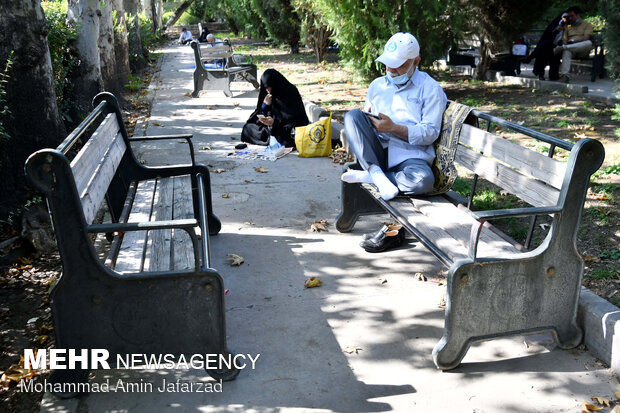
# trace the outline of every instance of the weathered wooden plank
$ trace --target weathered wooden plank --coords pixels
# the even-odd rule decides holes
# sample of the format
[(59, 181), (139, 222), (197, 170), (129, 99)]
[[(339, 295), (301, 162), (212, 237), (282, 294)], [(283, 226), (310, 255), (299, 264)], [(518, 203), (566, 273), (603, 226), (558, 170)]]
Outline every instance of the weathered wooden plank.
[(205, 46), (201, 45), (200, 48), (201, 56), (203, 60), (209, 60), (217, 58), (227, 58), (232, 57), (233, 53), (232, 48), (228, 46)]
[[(415, 208), (426, 216), (434, 224), (443, 228), (443, 230), (459, 241), (462, 245), (468, 248), (471, 228), (476, 221), (473, 217), (466, 212), (458, 208), (443, 196), (436, 196), (425, 198), (411, 198), (411, 201)], [(520, 252), (515, 247), (497, 234), (487, 228), (483, 228), (480, 235), (478, 251), (480, 251), (480, 256), (496, 256)]]
[(109, 150), (109, 148), (119, 132), (119, 126), (114, 113), (109, 113), (97, 128), (86, 143), (71, 162), (71, 166), (78, 191), (81, 196), (87, 184), (105, 155)]
[[(171, 267), (171, 259), (172, 251), (171, 249), (172, 229), (167, 229), (163, 230), (149, 231), (143, 269), (150, 271), (170, 271)], [(153, 207), (150, 221), (164, 221), (172, 219), (173, 178), (165, 177), (157, 180), (157, 184), (154, 196)]]
[(80, 196), (82, 205), (87, 223), (91, 224), (104, 198), (110, 183), (114, 176), (116, 170), (125, 152), (126, 148), (124, 141), (120, 132), (119, 132), (106, 153), (96, 166), (90, 179)]
[(523, 173), (529, 175), (549, 184), (560, 190), (565, 175), (566, 167), (566, 163), (561, 162), (490, 133), (470, 125), (464, 124), (460, 133), (459, 142), (471, 147), (477, 151), (481, 151), (487, 156), (493, 157), (517, 169)]
[[(143, 268), (144, 252), (147, 241), (147, 231), (131, 231), (125, 233), (123, 239), (116, 262), (115, 270), (119, 272), (140, 272)], [(132, 209), (127, 222), (146, 222), (150, 220), (151, 213), (153, 206), (154, 193), (156, 186), (156, 180), (153, 179), (139, 182)]]
[[(453, 260), (468, 258), (468, 249), (471, 226), (475, 221), (470, 215), (459, 209), (441, 196), (437, 196), (422, 199), (410, 198), (397, 198), (389, 202), (406, 216), (409, 222), (432, 241)], [(478, 246), (478, 257), (496, 257), (500, 255), (519, 253), (512, 245), (488, 229), (483, 227)]]
[(539, 181), (526, 176), (494, 159), (486, 157), (462, 145), (459, 145), (455, 157), (456, 162), (464, 166), (485, 179), (501, 187), (534, 206), (548, 206), (556, 204), (559, 196), (559, 192), (556, 188)]
[[(179, 219), (194, 218), (192, 197), (191, 184), (191, 179), (188, 174), (183, 176), (174, 177), (173, 192), (173, 219)], [(194, 269), (194, 251), (190, 237), (186, 231), (178, 229), (174, 229), (172, 234), (173, 262), (173, 270)]]

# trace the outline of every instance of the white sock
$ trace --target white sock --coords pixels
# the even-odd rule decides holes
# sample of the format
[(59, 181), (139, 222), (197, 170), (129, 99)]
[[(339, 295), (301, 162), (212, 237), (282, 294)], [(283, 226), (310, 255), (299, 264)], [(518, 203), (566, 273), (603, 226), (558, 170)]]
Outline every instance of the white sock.
[(342, 174), (341, 180), (348, 183), (373, 183), (369, 172), (364, 170), (350, 170)]
[(391, 199), (398, 195), (399, 190), (387, 177), (380, 167), (376, 165), (371, 165), (369, 169), (370, 175), (372, 181), (377, 187), (380, 193), (382, 199), (386, 200), (386, 201)]

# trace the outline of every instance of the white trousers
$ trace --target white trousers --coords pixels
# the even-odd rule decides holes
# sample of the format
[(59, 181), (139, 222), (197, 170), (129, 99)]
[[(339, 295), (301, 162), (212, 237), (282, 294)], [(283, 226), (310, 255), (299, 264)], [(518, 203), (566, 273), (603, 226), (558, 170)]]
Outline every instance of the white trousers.
[(585, 41), (569, 44), (563, 46), (561, 64), (559, 70), (560, 76), (569, 74), (571, 63), (571, 59), (574, 57), (587, 57), (590, 51), (593, 47), (591, 40)]

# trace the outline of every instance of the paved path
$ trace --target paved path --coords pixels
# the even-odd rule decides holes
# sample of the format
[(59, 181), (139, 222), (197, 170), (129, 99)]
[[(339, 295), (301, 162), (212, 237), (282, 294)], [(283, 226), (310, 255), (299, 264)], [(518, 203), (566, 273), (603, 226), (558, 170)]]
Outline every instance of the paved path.
[[(228, 345), (236, 353), (260, 354), (255, 371), (243, 370), (234, 382), (224, 383), (222, 393), (177, 393), (157, 391), (163, 380), (193, 383), (212, 381), (202, 370), (159, 371), (95, 371), (91, 382), (119, 381), (153, 384), (153, 392), (133, 393), (93, 393), (79, 400), (62, 401), (46, 394), (41, 411), (136, 412), (418, 412), (440, 411), (471, 412), (579, 412), (582, 401), (598, 395), (610, 398), (620, 387), (616, 378), (584, 350), (561, 351), (554, 347), (548, 334), (491, 341), (472, 346), (461, 367), (447, 373), (436, 370), (430, 353), (443, 332), (443, 310), (439, 307), (445, 288), (431, 280), (441, 266), (421, 245), (411, 240), (402, 248), (380, 254), (367, 254), (358, 245), (361, 233), (376, 229), (378, 218), (362, 220), (353, 233), (340, 234), (331, 226), (329, 232), (311, 233), (310, 226), (315, 219), (327, 219), (332, 225), (339, 211), (341, 167), (324, 158), (302, 159), (291, 153), (276, 162), (232, 159), (224, 157), (239, 140), (240, 129), (256, 103), (257, 92), (236, 90), (232, 99), (219, 92), (208, 92), (194, 100), (184, 95), (192, 90), (191, 48), (174, 47), (163, 50), (161, 70), (152, 83), (153, 111), (146, 132), (150, 135), (187, 132), (194, 133), (199, 161), (227, 171), (212, 176), (214, 210), (224, 224), (220, 234), (212, 238), (214, 268), (219, 270), (230, 293), (226, 296)], [(139, 149), (147, 164), (174, 163), (181, 159), (183, 144), (173, 142), (167, 147)], [(304, 280), (311, 276), (320, 276), (324, 284), (321, 288), (303, 289)], [(231, 267), (226, 260), (227, 253), (237, 253), (246, 259), (241, 267)], [(414, 274), (419, 271), (430, 277), (428, 282), (416, 281)], [(267, 174), (254, 171), (258, 165), (268, 169)], [(358, 348), (358, 352), (344, 353), (346, 349)]]

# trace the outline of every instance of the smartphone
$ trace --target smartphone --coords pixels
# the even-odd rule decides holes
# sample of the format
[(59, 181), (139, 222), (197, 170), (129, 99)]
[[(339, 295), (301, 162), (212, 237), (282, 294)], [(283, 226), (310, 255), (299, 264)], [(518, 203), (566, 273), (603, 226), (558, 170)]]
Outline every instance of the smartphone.
[(380, 120), (382, 119), (377, 115), (375, 115), (369, 112), (363, 112), (366, 116)]
[(257, 114), (258, 119), (262, 119), (261, 120), (266, 118), (265, 115), (259, 114)]

